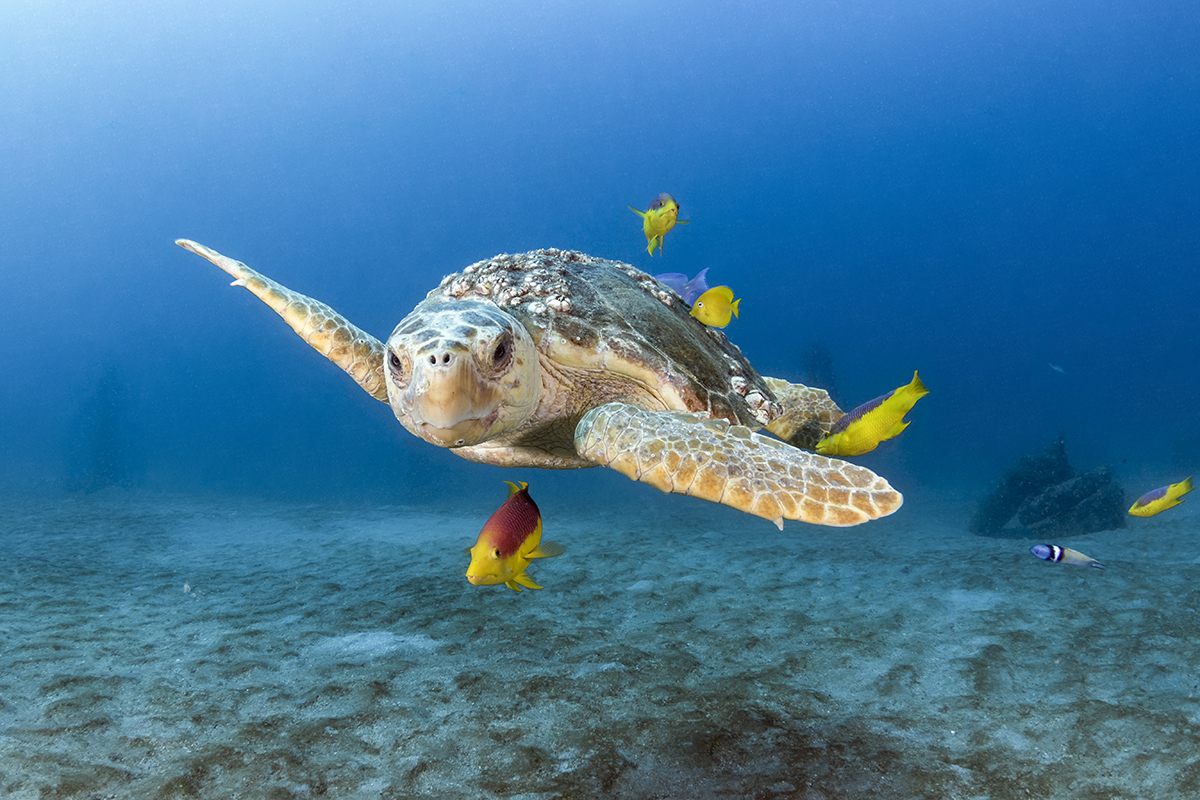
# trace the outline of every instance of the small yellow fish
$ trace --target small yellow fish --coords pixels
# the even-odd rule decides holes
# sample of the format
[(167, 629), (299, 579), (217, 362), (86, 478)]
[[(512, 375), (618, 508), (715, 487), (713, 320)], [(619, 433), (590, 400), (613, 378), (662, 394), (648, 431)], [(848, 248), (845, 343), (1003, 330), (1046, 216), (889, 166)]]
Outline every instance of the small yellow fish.
[(1190, 476), (1183, 481), (1148, 492), (1138, 499), (1129, 510), (1129, 514), (1141, 517), (1149, 517), (1157, 514), (1182, 502), (1179, 498), (1193, 490), (1193, 480)]
[(524, 573), (531, 559), (556, 556), (564, 552), (562, 547), (551, 541), (541, 545), (542, 525), (539, 509), (529, 495), (527, 482), (514, 483), (506, 481), (510, 487), (509, 497), (486, 522), (478, 537), (476, 544), (467, 550), (472, 558), (465, 576), (474, 585), (493, 585), (503, 583), (511, 589), (520, 592), (522, 586), (534, 589), (542, 589)]
[(1059, 563), (1105, 569), (1104, 565), (1098, 561), (1078, 551), (1054, 545), (1036, 545), (1030, 548), (1030, 553), (1043, 560)]
[(675, 224), (689, 224), (684, 220), (678, 220), (679, 205), (669, 193), (660, 193), (652, 202), (646, 213), (630, 206), (628, 207), (643, 218), (643, 229), (648, 242), (647, 250), (652, 257), (656, 246), (662, 253), (663, 238), (666, 232), (672, 229)]
[(697, 298), (690, 311), (690, 315), (709, 326), (722, 328), (728, 325), (733, 317), (738, 317), (740, 298), (735, 301), (733, 290), (727, 286), (718, 286), (707, 290)]
[(839, 419), (832, 427), (829, 434), (816, 444), (816, 453), (829, 456), (856, 456), (872, 451), (883, 441), (896, 437), (910, 424), (902, 418), (919, 399), (929, 393), (915, 371), (913, 380), (908, 384), (861, 405)]

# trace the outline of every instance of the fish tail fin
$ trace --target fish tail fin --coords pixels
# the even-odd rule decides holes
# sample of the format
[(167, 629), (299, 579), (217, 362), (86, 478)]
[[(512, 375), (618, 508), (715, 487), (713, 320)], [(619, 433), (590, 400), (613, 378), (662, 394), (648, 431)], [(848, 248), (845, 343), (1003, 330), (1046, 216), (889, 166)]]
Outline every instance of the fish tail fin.
[(739, 306), (741, 298), (737, 298), (731, 305), (733, 314), (735, 318), (739, 318)]
[(537, 558), (552, 557), (562, 555), (565, 551), (563, 547), (555, 542), (543, 542), (528, 556), (531, 558)]
[(916, 370), (914, 370), (914, 376), (912, 381), (909, 385), (910, 388), (918, 397), (923, 396), (929, 393), (929, 391), (925, 385), (920, 379)]
[(1191, 476), (1172, 486), (1168, 493), (1169, 499), (1176, 499), (1192, 491), (1194, 487), (1192, 478)]
[(1088, 565), (1090, 567), (1100, 569), (1105, 569), (1105, 565), (1098, 561), (1092, 559)]
[(510, 487), (509, 492), (510, 497), (518, 493), (524, 489), (528, 489), (528, 483), (522, 481), (514, 482), (505, 480), (504, 482)]

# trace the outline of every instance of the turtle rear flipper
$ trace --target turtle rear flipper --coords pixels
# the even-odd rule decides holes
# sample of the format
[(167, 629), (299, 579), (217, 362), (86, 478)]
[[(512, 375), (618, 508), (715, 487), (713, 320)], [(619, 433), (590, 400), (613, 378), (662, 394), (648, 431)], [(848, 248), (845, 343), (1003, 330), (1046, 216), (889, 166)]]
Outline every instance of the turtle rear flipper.
[(304, 341), (345, 371), (371, 396), (386, 403), (388, 399), (383, 367), (384, 344), (361, 330), (327, 305), (289, 289), (246, 266), (194, 241), (179, 238), (176, 244), (205, 258), (235, 278), (232, 284), (244, 287), (278, 313)]
[(623, 403), (609, 403), (587, 412), (576, 427), (575, 442), (579, 454), (668, 493), (678, 493), (720, 503), (768, 519), (782, 529), (783, 518), (830, 526), (851, 526), (894, 513), (904, 500), (886, 481), (863, 467), (804, 451), (720, 419), (710, 419), (701, 413), (647, 410)]
[(781, 379), (763, 376), (763, 380), (774, 396), (778, 406), (783, 410), (766, 425), (767, 430), (792, 445), (814, 451), (818, 441), (829, 434), (832, 425), (845, 414), (830, 397), (826, 390), (792, 383)]

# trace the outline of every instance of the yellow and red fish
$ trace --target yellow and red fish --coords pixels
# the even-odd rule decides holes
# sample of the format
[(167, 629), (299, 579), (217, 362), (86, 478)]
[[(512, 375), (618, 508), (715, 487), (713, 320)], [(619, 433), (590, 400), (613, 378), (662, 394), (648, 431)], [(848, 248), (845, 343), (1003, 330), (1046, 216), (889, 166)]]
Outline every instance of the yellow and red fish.
[(524, 573), (532, 559), (556, 556), (564, 552), (562, 547), (553, 542), (541, 543), (542, 527), (540, 511), (528, 493), (528, 484), (524, 482), (516, 483), (506, 481), (510, 487), (509, 497), (485, 523), (474, 546), (467, 551), (472, 557), (465, 576), (474, 585), (494, 585), (502, 583), (519, 592), (522, 586), (534, 589), (542, 589)]
[(1105, 569), (1104, 565), (1098, 561), (1076, 550), (1055, 545), (1047, 545), (1039, 544), (1030, 548), (1030, 553), (1041, 559), (1051, 562)]
[(648, 210), (643, 212), (629, 205), (629, 209), (642, 216), (644, 233), (648, 241), (647, 250), (652, 257), (656, 246), (662, 252), (663, 236), (677, 224), (688, 224), (688, 221), (678, 219), (679, 205), (672, 196), (665, 192), (660, 194), (652, 201)]
[(1153, 490), (1140, 497), (1129, 510), (1129, 514), (1142, 517), (1149, 517), (1157, 514), (1182, 502), (1179, 498), (1193, 490), (1193, 480), (1190, 476), (1183, 481)]
[(902, 419), (921, 397), (930, 393), (914, 370), (914, 377), (910, 383), (861, 405), (839, 419), (831, 428), (829, 433), (816, 444), (816, 452), (823, 455), (844, 457), (860, 455), (874, 450), (881, 442), (898, 436), (910, 423)]
[(739, 313), (740, 298), (735, 301), (733, 290), (727, 286), (718, 286), (707, 290), (696, 299), (689, 313), (707, 326), (722, 328), (728, 325), (733, 317), (737, 317)]

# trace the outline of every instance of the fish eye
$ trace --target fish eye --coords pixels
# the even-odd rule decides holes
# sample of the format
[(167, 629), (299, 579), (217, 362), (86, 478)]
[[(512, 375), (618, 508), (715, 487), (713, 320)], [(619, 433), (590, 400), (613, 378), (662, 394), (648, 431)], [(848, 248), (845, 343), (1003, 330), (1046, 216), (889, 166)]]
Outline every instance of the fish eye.
[(494, 548), (492, 552), (493, 557), (498, 558), (499, 558), (501, 554), (499, 548)]

